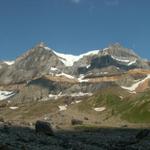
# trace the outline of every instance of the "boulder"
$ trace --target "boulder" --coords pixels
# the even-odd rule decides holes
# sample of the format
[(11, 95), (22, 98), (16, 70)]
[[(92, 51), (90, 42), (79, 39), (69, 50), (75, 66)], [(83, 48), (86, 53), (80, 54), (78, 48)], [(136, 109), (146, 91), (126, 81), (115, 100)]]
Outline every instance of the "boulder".
[(142, 129), (144, 130), (139, 131), (136, 136), (137, 141), (138, 140), (141, 140), (149, 135), (150, 131), (150, 130), (146, 129)]
[(84, 120), (89, 120), (88, 117), (84, 117)]
[(0, 150), (10, 150), (10, 149), (7, 145), (3, 144), (0, 144)]
[(72, 125), (82, 125), (83, 123), (83, 121), (78, 119), (72, 119), (71, 122)]
[(4, 122), (4, 118), (0, 116), (0, 122)]
[(54, 135), (54, 133), (50, 123), (49, 122), (41, 121), (36, 121), (35, 126), (36, 133), (43, 133), (47, 135)]

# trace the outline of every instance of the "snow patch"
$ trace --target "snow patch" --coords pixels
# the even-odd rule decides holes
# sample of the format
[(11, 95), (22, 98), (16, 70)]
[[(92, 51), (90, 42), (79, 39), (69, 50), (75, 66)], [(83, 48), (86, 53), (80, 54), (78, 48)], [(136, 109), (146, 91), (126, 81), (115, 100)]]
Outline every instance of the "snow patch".
[(4, 100), (7, 99), (12, 96), (16, 94), (12, 91), (0, 91), (0, 100)]
[(108, 72), (100, 72), (100, 74), (104, 75), (108, 74)]
[(68, 94), (62, 94), (62, 92), (60, 92), (60, 93), (56, 95), (57, 94), (49, 94), (49, 98), (52, 99), (56, 100), (62, 97), (70, 96), (71, 97), (80, 97), (87, 96), (91, 96), (94, 94), (90, 93), (83, 93), (83, 92)]
[(119, 97), (122, 101), (123, 97), (123, 96), (119, 96)]
[(60, 112), (61, 111), (67, 110), (67, 105), (61, 105), (63, 106), (58, 106)]
[(75, 93), (71, 94), (71, 97), (79, 97), (88, 96), (92, 96), (94, 94), (90, 93), (86, 93), (80, 92), (79, 93)]
[(54, 94), (49, 94), (49, 98), (52, 99), (57, 100), (59, 98), (65, 96), (61, 94), (63, 93), (61, 91), (60, 93), (56, 95)]
[(140, 81), (136, 83), (129, 87), (121, 86), (121, 88), (131, 91), (135, 91), (136, 89), (136, 87), (137, 89), (139, 85), (143, 83), (148, 79), (150, 79), (150, 74), (148, 75), (147, 76), (147, 77)]
[(50, 70), (53, 71), (57, 71), (58, 69), (59, 68), (51, 67)]
[(76, 78), (68, 74), (61, 72), (63, 73), (57, 74), (56, 75), (57, 77), (64, 76), (70, 79), (72, 79)]
[(79, 100), (74, 102), (77, 104), (81, 102), (83, 101)]
[(16, 62), (14, 61), (4, 61), (5, 64), (10, 65), (12, 65)]
[(71, 102), (72, 105), (76, 103), (75, 102)]
[(136, 63), (137, 60), (135, 58), (135, 60), (130, 62), (129, 64), (128, 62), (128, 66), (129, 66)]
[(101, 112), (107, 109), (104, 107), (96, 107), (98, 108), (93, 108), (94, 110), (98, 112)]
[(19, 108), (17, 107), (13, 106), (15, 107), (8, 107), (12, 110), (15, 110)]
[(118, 61), (128, 63), (131, 61), (126, 59), (121, 59), (117, 57), (113, 56), (110, 57)]
[(118, 70), (120, 70), (120, 68), (118, 67), (115, 68)]
[(78, 80), (80, 83), (84, 82), (88, 82), (90, 80), (88, 79), (84, 79), (85, 75), (84, 77), (84, 74), (80, 74), (80, 78), (79, 76)]
[[(53, 51), (60, 59), (64, 64), (66, 66), (73, 66), (74, 62), (78, 62), (77, 61), (85, 56), (91, 55), (95, 55), (98, 54), (99, 50), (95, 50), (91, 51), (88, 52), (77, 56), (78, 55), (65, 54), (57, 52), (53, 50)], [(47, 47), (44, 48), (49, 49)]]
[(86, 66), (87, 69), (91, 67), (91, 64), (90, 64)]
[(128, 93), (135, 94), (136, 94), (136, 91), (131, 91)]

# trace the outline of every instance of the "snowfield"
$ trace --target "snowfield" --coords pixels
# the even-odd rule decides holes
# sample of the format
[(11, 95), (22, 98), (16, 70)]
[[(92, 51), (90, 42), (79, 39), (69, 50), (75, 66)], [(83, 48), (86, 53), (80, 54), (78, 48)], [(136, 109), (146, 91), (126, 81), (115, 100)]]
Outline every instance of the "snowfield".
[(7, 99), (12, 96), (16, 94), (12, 91), (0, 91), (0, 100), (4, 100)]
[[(95, 55), (98, 54), (99, 50), (93, 50), (83, 54), (76, 56), (78, 55), (66, 54), (60, 53), (53, 50), (53, 51), (60, 59), (65, 65), (66, 66), (72, 66), (74, 63), (75, 62), (84, 57), (85, 56), (91, 55)], [(48, 47), (45, 47), (45, 49), (50, 50), (52, 50)]]

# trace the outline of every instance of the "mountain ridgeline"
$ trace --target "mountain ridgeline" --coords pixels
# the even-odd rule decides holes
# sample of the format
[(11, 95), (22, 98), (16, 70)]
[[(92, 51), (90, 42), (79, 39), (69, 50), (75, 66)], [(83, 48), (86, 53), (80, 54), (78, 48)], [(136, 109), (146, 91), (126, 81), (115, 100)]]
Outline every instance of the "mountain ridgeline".
[[(41, 77), (44, 75), (48, 75), (52, 73), (62, 73), (60, 72), (66, 73), (73, 76), (78, 77), (82, 74), (84, 74), (84, 76), (91, 75), (99, 75), (103, 72), (111, 74), (115, 74), (119, 72), (125, 72), (131, 69), (140, 68), (144, 69), (148, 69), (150, 68), (149, 63), (142, 59), (136, 54), (131, 50), (123, 47), (119, 44), (115, 44), (110, 46), (107, 48), (101, 50), (93, 51), (87, 53), (79, 56), (75, 56), (64, 54), (56, 53), (55, 51), (44, 46), (44, 44), (40, 44), (35, 47), (31, 49), (21, 56), (16, 59), (13, 64), (10, 65), (4, 62), (0, 62), (0, 85), (4, 85), (18, 83), (26, 82), (33, 79)], [(65, 62), (71, 62), (69, 65)]]

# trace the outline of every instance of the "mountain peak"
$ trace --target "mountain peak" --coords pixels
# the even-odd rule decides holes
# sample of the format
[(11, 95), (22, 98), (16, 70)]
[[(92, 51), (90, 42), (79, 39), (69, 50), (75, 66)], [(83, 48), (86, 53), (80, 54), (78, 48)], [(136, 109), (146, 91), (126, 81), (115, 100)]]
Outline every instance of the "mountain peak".
[(129, 49), (124, 47), (119, 43), (114, 43), (116, 44), (112, 44), (107, 47), (109, 48), (106, 48), (99, 53), (103, 55), (104, 55), (108, 54), (107, 55), (115, 56), (116, 57), (123, 58), (127, 57), (133, 59), (141, 58), (131, 49)]
[(40, 42), (34, 47), (38, 48), (42, 48), (46, 47), (46, 44), (45, 43), (41, 41), (42, 42)]
[(109, 47), (117, 47), (115, 48), (123, 47), (120, 43), (116, 42), (117, 43), (110, 44)]

